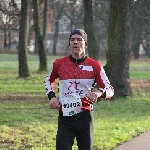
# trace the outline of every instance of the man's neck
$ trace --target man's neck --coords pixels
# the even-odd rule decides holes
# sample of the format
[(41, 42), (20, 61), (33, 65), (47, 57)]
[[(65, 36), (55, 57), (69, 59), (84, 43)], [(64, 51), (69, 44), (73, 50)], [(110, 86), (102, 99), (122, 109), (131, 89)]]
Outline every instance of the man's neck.
[(84, 57), (86, 55), (84, 54), (76, 55), (72, 54), (72, 57), (75, 59), (80, 59)]

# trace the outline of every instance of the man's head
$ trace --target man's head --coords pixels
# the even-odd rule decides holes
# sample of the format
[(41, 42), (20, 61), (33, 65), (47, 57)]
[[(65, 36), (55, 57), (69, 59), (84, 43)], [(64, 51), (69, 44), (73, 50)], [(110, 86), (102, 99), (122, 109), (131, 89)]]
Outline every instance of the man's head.
[(69, 45), (71, 49), (72, 55), (77, 58), (79, 58), (83, 57), (84, 53), (85, 55), (85, 50), (87, 47), (87, 34), (83, 31), (85, 30), (80, 29), (76, 29), (72, 31), (70, 36), (69, 39)]
[(72, 31), (69, 38), (69, 43), (70, 45), (70, 40), (72, 36), (73, 35), (77, 34), (81, 36), (82, 36), (82, 37), (86, 43), (87, 45), (87, 35), (84, 30), (80, 29), (76, 29)]

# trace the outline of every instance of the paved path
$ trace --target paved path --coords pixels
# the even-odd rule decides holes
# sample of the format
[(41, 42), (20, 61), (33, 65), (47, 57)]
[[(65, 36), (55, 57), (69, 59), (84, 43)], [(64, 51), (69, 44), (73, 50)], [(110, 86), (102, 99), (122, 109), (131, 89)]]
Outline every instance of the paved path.
[(142, 134), (134, 138), (129, 141), (124, 143), (121, 145), (120, 145), (113, 149), (111, 150), (150, 150), (150, 131), (147, 132)]

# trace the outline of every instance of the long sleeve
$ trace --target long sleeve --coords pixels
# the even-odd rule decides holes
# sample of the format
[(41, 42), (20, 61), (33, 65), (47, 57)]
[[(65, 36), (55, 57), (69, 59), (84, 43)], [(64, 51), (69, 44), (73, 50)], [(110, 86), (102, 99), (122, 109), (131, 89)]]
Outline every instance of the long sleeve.
[(111, 98), (114, 94), (114, 88), (112, 87), (108, 78), (106, 75), (106, 74), (102, 66), (100, 64), (96, 66), (98, 66), (96, 69), (96, 82), (98, 86), (99, 90), (103, 91), (104, 95), (103, 94), (103, 98), (108, 99), (106, 98)]
[(46, 94), (47, 94), (49, 99), (53, 98), (51, 97), (57, 97), (55, 96), (54, 87), (55, 81), (58, 77), (57, 72), (57, 66), (55, 64), (55, 62), (54, 62), (52, 67), (49, 72), (44, 81), (44, 83)]

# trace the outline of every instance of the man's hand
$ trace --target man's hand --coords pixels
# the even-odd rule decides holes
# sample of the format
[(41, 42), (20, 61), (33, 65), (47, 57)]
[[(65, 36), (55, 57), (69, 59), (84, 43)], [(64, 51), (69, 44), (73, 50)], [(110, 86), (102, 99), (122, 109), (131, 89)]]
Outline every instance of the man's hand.
[(51, 109), (58, 109), (60, 107), (59, 102), (59, 100), (57, 98), (53, 97), (52, 99), (51, 97), (50, 104), (49, 105)]
[(93, 92), (90, 92), (88, 96), (87, 96), (92, 102), (96, 102), (98, 97), (99, 97), (103, 94), (102, 91), (97, 91)]

